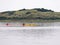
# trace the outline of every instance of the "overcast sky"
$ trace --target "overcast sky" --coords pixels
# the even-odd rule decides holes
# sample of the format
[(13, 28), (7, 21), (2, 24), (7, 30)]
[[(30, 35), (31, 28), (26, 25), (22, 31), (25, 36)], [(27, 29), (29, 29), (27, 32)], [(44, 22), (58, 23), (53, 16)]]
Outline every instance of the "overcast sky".
[(34, 8), (43, 8), (52, 9), (52, 10), (60, 12), (60, 0), (0, 0), (0, 13), (2, 11), (13, 10), (17, 10), (25, 8), (27, 9)]

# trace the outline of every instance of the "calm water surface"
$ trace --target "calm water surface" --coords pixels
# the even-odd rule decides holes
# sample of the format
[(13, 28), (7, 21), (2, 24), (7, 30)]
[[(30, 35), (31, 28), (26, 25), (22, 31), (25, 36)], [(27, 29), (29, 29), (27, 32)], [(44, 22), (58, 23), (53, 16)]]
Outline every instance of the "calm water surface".
[[(60, 22), (56, 22), (52, 23), (38, 23), (42, 26), (47, 26), (48, 28), (34, 29), (6, 29), (8, 30), (2, 29), (0, 28), (0, 45), (60, 45), (60, 28), (57, 28), (57, 25), (59, 27), (60, 26)], [(5, 25), (5, 23), (1, 23), (0, 24), (1, 27), (3, 24)], [(52, 26), (53, 28), (49, 28), (48, 26)], [(56, 27), (55, 29), (54, 27), (55, 25)], [(13, 22), (13, 24), (14, 24), (14, 23)], [(17, 28), (17, 27), (16, 26), (16, 28)]]
[[(24, 23), (19, 22), (0, 22), (0, 28), (2, 26), (3, 27), (7, 27), (6, 23), (7, 24), (8, 23), (9, 28), (10, 27), (15, 27), (13, 26), (17, 27), (15, 26), (20, 27), (24, 26), (22, 24)], [(46, 27), (47, 26), (60, 26), (60, 22), (48, 22), (50, 23), (46, 22), (45, 23), (43, 22), (39, 23), (33, 23), (36, 24), (37, 27), (42, 26)], [(28, 24), (30, 23), (25, 23)], [(31, 24), (32, 24), (32, 23), (31, 22)]]
[(49, 28), (49, 26), (47, 30), (47, 28), (45, 29), (46, 28), (36, 29), (27, 29), (13, 30), (3, 30), (5, 29), (1, 30), (0, 28), (0, 45), (60, 45), (60, 28), (55, 28), (57, 29), (53, 28)]

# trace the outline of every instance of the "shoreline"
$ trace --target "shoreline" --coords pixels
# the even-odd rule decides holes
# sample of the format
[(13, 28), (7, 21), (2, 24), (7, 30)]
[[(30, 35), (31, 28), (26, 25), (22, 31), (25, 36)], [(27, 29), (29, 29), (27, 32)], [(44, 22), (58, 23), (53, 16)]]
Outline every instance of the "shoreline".
[(0, 22), (15, 22), (26, 23), (44, 23), (55, 22), (60, 22), (60, 20), (0, 20)]
[(24, 23), (20, 22), (16, 22), (12, 21), (14, 22), (0, 22), (0, 27), (41, 27), (54, 26), (60, 26), (60, 22), (22, 22)]

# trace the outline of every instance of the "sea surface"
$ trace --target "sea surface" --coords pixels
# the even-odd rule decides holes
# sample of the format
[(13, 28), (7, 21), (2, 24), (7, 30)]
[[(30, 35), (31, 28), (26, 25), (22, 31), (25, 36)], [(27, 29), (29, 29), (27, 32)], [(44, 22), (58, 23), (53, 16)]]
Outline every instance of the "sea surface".
[[(26, 30), (25, 27), (23, 30), (23, 27), (15, 27), (14, 29), (11, 27), (7, 28), (9, 27), (0, 27), (0, 45), (60, 45), (60, 23), (59, 22), (55, 22), (55, 23), (48, 25), (45, 27), (42, 26), (41, 28), (41, 25), (39, 29), (36, 27), (32, 29), (31, 27), (31, 29), (27, 27), (26, 26)], [(46, 24), (46, 23), (45, 22), (45, 24)], [(18, 29), (17, 30), (17, 28), (18, 28)]]
[[(60, 26), (60, 22), (42, 22), (40, 23), (24, 23), (25, 24), (34, 24), (37, 25), (32, 27), (42, 27), (53, 26)], [(23, 27), (23, 24), (22, 22), (0, 22), (0, 27)]]

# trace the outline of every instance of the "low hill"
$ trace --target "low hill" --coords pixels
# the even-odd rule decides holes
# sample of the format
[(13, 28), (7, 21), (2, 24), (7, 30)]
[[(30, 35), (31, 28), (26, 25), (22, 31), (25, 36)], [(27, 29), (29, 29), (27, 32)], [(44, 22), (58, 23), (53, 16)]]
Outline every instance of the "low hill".
[(59, 20), (60, 18), (60, 12), (54, 12), (54, 11), (42, 8), (41, 9), (39, 8), (36, 8), (32, 9), (23, 9), (16, 11), (9, 11), (1, 12), (0, 15), (0, 20), (38, 20), (36, 19), (41, 20)]

